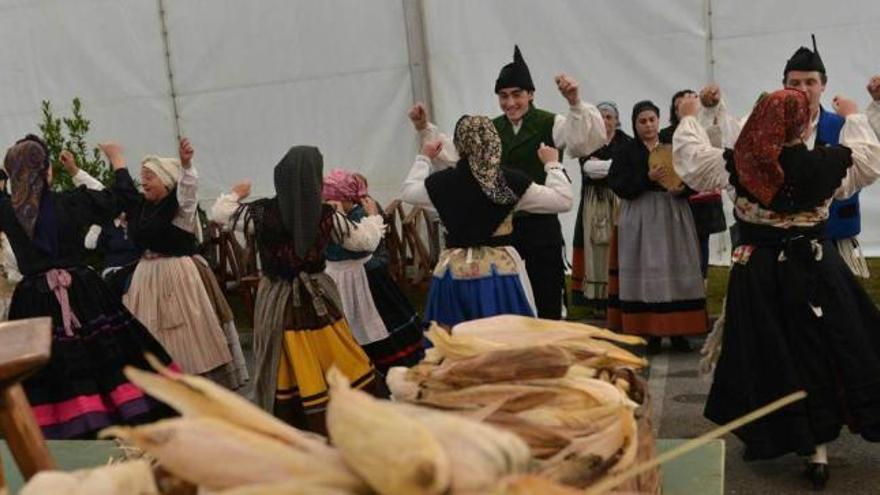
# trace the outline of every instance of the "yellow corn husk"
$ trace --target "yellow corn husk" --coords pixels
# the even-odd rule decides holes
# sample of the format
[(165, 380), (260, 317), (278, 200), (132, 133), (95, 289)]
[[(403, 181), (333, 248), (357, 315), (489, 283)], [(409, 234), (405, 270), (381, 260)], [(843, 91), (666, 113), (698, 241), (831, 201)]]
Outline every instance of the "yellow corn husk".
[(454, 360), (473, 356), (490, 351), (504, 349), (507, 345), (493, 342), (474, 336), (469, 335), (454, 338), (445, 330), (434, 323), (432, 323), (425, 335), (431, 342), (437, 350), (435, 355), (442, 355), (444, 359)]
[(398, 401), (411, 402), (417, 402), (420, 387), (418, 382), (412, 381), (408, 378), (408, 369), (404, 367), (393, 367), (388, 370), (386, 377), (386, 383), (393, 398)]
[(434, 383), (449, 387), (457, 388), (492, 383), (543, 378), (555, 378), (564, 376), (573, 362), (572, 356), (560, 347), (547, 345), (533, 347), (505, 349), (492, 351), (454, 361), (447, 361), (431, 369), (425, 379), (423, 386), (430, 386)]
[(583, 492), (561, 485), (541, 476), (533, 475), (526, 475), (507, 478), (500, 481), (490, 493), (494, 495), (579, 495)]
[(77, 487), (79, 481), (78, 477), (71, 473), (60, 471), (43, 471), (36, 474), (22, 489), (19, 493), (21, 495), (41, 495), (51, 493), (57, 493), (72, 494), (76, 493)]
[(159, 490), (153, 476), (150, 463), (144, 460), (111, 464), (91, 469), (70, 472), (50, 471), (42, 471), (35, 476), (19, 491), (20, 495), (41, 495), (52, 494), (85, 495), (99, 494), (106, 495), (159, 495)]
[(568, 446), (546, 461), (541, 471), (541, 475), (561, 483), (582, 488), (587, 487), (604, 474), (620, 472), (632, 466), (636, 458), (638, 442), (636, 421), (632, 410), (619, 407), (615, 414), (595, 433), (574, 438)]
[(582, 340), (569, 339), (567, 340), (560, 340), (554, 343), (573, 353), (576, 359), (584, 361), (592, 367), (615, 366), (626, 366), (640, 368), (647, 366), (647, 360), (639, 357), (634, 354), (611, 343), (596, 339)]
[(190, 418), (183, 417), (165, 420), (139, 427), (110, 427), (101, 432), (101, 437), (116, 437), (130, 442), (156, 459), (163, 468), (181, 479), (205, 488), (219, 490), (257, 483), (278, 482), (294, 478), (300, 479), (358, 493), (366, 492), (367, 488), (363, 481), (356, 477), (348, 470), (318, 462), (309, 454), (270, 437), (234, 425), (220, 419), (208, 417)]
[(450, 460), (440, 444), (427, 427), (397, 410), (390, 402), (376, 399), (361, 391), (352, 389), (344, 376), (334, 366), (328, 374), (330, 400), (327, 411), (327, 427), (333, 442), (341, 452), (347, 463), (381, 495), (412, 495), (445, 493), (450, 486), (451, 478)]
[(435, 347), (431, 347), (425, 351), (425, 355), (421, 362), (429, 364), (438, 364), (444, 359), (444, 355), (442, 353), (439, 349)]
[(527, 443), (534, 458), (539, 459), (548, 459), (571, 444), (572, 437), (567, 432), (557, 429), (530, 422), (514, 414), (498, 411), (485, 418), (485, 422), (515, 434), (521, 439)]
[[(563, 378), (530, 380), (521, 382), (521, 384), (536, 387), (542, 387), (557, 391), (556, 399), (560, 401), (567, 399), (571, 400), (577, 395), (573, 392), (578, 392), (592, 398), (595, 406), (621, 405), (634, 409), (639, 405), (631, 400), (625, 393), (612, 384), (602, 380), (593, 378), (580, 378), (577, 373), (573, 376), (567, 375)], [(587, 407), (592, 407), (581, 399), (577, 404)], [(575, 403), (570, 403), (569, 407), (576, 407)]]
[(533, 347), (537, 345), (556, 345), (572, 352), (577, 360), (592, 360), (594, 364), (635, 366), (640, 368), (646, 366), (647, 361), (609, 342), (590, 337), (589, 332), (581, 332), (564, 329), (556, 331), (552, 330), (510, 330), (498, 329), (496, 319), (514, 318), (518, 321), (542, 321), (537, 319), (507, 315), (462, 323), (465, 329), (457, 333), (454, 327), (452, 335), (441, 328), (433, 326), (426, 335), (448, 360), (458, 360), (496, 350), (527, 347)]
[(447, 453), (451, 461), (453, 493), (484, 492), (503, 476), (527, 472), (531, 465), (531, 453), (527, 444), (515, 434), (503, 430), (462, 416), (408, 404), (392, 403), (394, 407), (404, 414), (418, 421), (428, 428)]
[(214, 492), (209, 495), (350, 495), (350, 492), (327, 486), (298, 480), (289, 480), (284, 482), (249, 485), (219, 492)]
[(420, 390), (416, 403), (433, 407), (444, 409), (476, 411), (485, 408), (492, 408), (509, 412), (516, 412), (534, 407), (551, 399), (558, 391), (545, 387), (532, 386), (520, 384), (503, 384), (494, 384), (480, 385), (454, 390), (444, 390), (424, 389)]
[(215, 417), (246, 429), (270, 436), (319, 458), (323, 462), (342, 465), (342, 460), (338, 453), (328, 445), (323, 437), (294, 428), (259, 408), (241, 396), (203, 377), (174, 372), (165, 367), (152, 355), (147, 355), (148, 362), (157, 370), (158, 374), (150, 373), (130, 366), (125, 368), (124, 373), (130, 381), (141, 388), (148, 394), (164, 402), (186, 417)]
[(601, 406), (583, 409), (579, 408), (560, 407), (556, 406), (541, 406), (517, 413), (516, 416), (533, 423), (553, 428), (558, 428), (564, 431), (573, 431), (584, 430), (595, 427), (618, 410), (620, 406)]
[(476, 335), (491, 341), (513, 343), (524, 343), (533, 342), (536, 337), (543, 343), (548, 343), (544, 339), (554, 340), (558, 338), (590, 338), (607, 340), (628, 345), (645, 345), (644, 339), (635, 336), (619, 334), (609, 330), (581, 323), (567, 321), (551, 320), (515, 315), (499, 315), (460, 323), (452, 328), (452, 335)]

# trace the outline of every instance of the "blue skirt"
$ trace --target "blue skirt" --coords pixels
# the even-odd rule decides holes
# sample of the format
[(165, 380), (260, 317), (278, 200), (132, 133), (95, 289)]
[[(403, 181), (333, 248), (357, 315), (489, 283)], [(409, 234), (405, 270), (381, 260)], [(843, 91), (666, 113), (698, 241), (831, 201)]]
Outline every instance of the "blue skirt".
[(432, 280), (425, 311), (425, 320), (452, 327), (461, 322), (504, 314), (513, 314), (535, 317), (518, 274), (499, 274), (494, 268), (491, 273), (483, 277), (474, 279), (456, 279), (448, 269), (442, 276), (435, 275)]

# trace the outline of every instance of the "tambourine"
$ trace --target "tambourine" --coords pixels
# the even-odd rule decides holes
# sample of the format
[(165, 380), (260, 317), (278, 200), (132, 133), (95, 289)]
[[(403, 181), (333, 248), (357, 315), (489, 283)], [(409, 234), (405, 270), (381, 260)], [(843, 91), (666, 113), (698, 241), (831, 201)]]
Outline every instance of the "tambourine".
[(664, 178), (659, 181), (660, 185), (669, 190), (677, 190), (682, 186), (683, 182), (674, 169), (673, 162), (672, 146), (669, 144), (660, 144), (650, 152), (648, 162), (649, 170), (663, 169), (667, 172)]

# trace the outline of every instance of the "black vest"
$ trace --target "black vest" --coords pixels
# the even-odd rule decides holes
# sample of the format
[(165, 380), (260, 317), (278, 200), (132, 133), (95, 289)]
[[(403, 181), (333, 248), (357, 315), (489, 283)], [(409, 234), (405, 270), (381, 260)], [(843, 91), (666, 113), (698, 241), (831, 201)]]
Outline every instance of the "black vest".
[[(432, 174), (426, 179), (425, 184), (432, 203), (436, 208), (447, 231), (446, 243), (448, 247), (471, 247), (491, 245), (511, 245), (509, 236), (493, 237), (494, 232), (514, 209), (515, 204), (505, 205), (496, 205), (483, 192), (478, 182), (473, 176), (467, 163), (463, 159), (457, 166)], [(532, 182), (525, 174), (514, 170), (503, 170), (508, 186), (520, 198)]]

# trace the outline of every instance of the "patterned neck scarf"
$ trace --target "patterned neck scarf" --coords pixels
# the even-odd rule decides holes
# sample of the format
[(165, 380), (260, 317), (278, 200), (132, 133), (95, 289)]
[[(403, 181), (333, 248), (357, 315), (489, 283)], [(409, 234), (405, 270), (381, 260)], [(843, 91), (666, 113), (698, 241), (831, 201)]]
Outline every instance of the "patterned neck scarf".
[(466, 116), (459, 120), (455, 128), (454, 143), (462, 159), (467, 161), (472, 175), (478, 182), (484, 194), (494, 203), (500, 205), (506, 205), (515, 204), (519, 199), (506, 182), (501, 166), (501, 157), (502, 151), (500, 138), (491, 120), (485, 116)]
[(49, 188), (46, 177), (46, 172), (48, 164), (46, 153), (42, 146), (33, 141), (25, 140), (16, 144), (9, 149), (4, 160), (4, 167), (10, 178), (12, 193), (12, 206), (19, 222), (29, 237), (33, 240), (35, 227), (40, 211), (40, 204), (44, 194)]
[(799, 90), (785, 89), (771, 93), (759, 101), (742, 130), (734, 148), (734, 159), (739, 182), (751, 195), (767, 207), (783, 183), (784, 174), (779, 157), (785, 143), (800, 137), (809, 122), (809, 103), (805, 93)]
[(305, 257), (318, 237), (322, 206), (321, 194), (322, 186), (323, 158), (318, 148), (310, 146), (296, 146), (290, 149), (274, 170), (274, 182), (283, 225), (289, 234), (293, 237), (295, 253), (301, 258)]
[(323, 185), (322, 198), (326, 201), (346, 201), (357, 202), (368, 195), (367, 189), (365, 183), (359, 179), (354, 173), (340, 169), (333, 169), (328, 176), (324, 178)]

